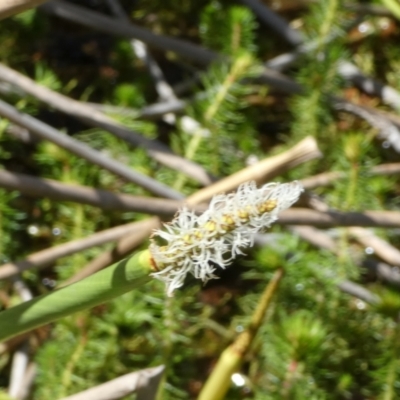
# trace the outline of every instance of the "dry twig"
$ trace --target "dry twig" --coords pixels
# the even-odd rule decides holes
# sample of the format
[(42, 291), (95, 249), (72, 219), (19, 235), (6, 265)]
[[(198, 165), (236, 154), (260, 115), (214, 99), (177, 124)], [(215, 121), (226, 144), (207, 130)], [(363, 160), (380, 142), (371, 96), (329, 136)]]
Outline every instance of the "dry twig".
[(4, 19), (27, 10), (38, 6), (46, 2), (48, 0), (4, 0), (0, 2), (0, 20)]
[(104, 190), (91, 188), (86, 186), (66, 184), (53, 180), (38, 178), (23, 174), (0, 170), (0, 187), (10, 190), (16, 190), (25, 195), (32, 197), (45, 197), (53, 200), (64, 201), (70, 201), (84, 204), (88, 204), (106, 210), (121, 211), (119, 212), (132, 211), (154, 215), (165, 216), (172, 216), (183, 203), (182, 201), (166, 199), (152, 198), (148, 197), (119, 194)]
[(47, 266), (55, 261), (59, 258), (67, 256), (93, 247), (102, 245), (111, 241), (117, 240), (131, 233), (141, 229), (146, 225), (146, 221), (142, 221), (140, 222), (132, 223), (108, 229), (94, 234), (85, 238), (79, 239), (47, 249), (32, 254), (25, 259), (20, 261), (12, 262), (0, 266), (0, 279), (5, 279), (20, 273), (25, 270), (36, 267), (39, 268)]
[(265, 182), (294, 167), (307, 161), (321, 157), (321, 154), (316, 143), (315, 139), (311, 137), (307, 137), (292, 148), (285, 152), (275, 156), (269, 157), (246, 168), (207, 187), (202, 189), (190, 196), (186, 201), (190, 204), (198, 204), (202, 202), (207, 201), (216, 193), (228, 192), (233, 190), (242, 183), (250, 180), (254, 180), (259, 183)]
[(48, 140), (69, 151), (121, 177), (130, 182), (135, 183), (155, 194), (164, 197), (175, 199), (180, 199), (184, 197), (179, 193), (155, 180), (140, 173), (109, 157), (81, 142), (60, 132), (48, 125), (28, 115), (18, 111), (16, 108), (0, 100), (0, 115), (4, 117), (18, 125), (22, 126), (34, 134), (42, 139)]
[(132, 252), (142, 243), (147, 239), (152, 231), (153, 230), (158, 228), (160, 223), (158, 218), (152, 218), (137, 223), (141, 227), (134, 232), (123, 237), (115, 246), (113, 249), (104, 252), (90, 262), (69, 279), (67, 281), (63, 282), (61, 286), (66, 286), (82, 279), (122, 259)]
[(278, 223), (284, 225), (309, 225), (320, 228), (329, 228), (337, 226), (349, 226), (372, 227), (396, 228), (400, 227), (400, 212), (392, 211), (374, 211), (354, 212), (346, 212), (334, 211), (332, 210), (324, 212), (302, 208), (292, 208), (281, 212)]
[(141, 370), (137, 372), (127, 374), (79, 393), (64, 398), (61, 400), (117, 400), (133, 393), (137, 393), (136, 400), (151, 400), (155, 399), (156, 392), (164, 370), (164, 366), (150, 368)]
[(209, 184), (211, 181), (206, 171), (200, 166), (177, 155), (173, 154), (169, 148), (161, 143), (147, 138), (115, 121), (93, 107), (87, 104), (69, 98), (52, 90), (38, 84), (34, 81), (4, 65), (0, 63), (0, 80), (13, 84), (14, 86), (54, 108), (69, 115), (84, 120), (87, 124), (104, 129), (132, 145), (145, 147), (149, 155), (159, 162), (171, 168), (184, 172), (189, 176), (203, 184)]

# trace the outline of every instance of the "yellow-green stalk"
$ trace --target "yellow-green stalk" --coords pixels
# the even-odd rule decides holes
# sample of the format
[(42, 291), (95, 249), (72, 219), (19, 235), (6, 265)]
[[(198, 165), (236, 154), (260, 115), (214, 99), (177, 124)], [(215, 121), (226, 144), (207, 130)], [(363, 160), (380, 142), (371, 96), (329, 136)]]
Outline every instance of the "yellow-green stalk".
[(152, 271), (151, 257), (149, 251), (147, 250), (138, 253), (78, 282), (10, 308), (0, 313), (0, 341), (3, 341), (76, 312), (96, 306), (123, 294), (148, 282)]
[(272, 279), (267, 286), (262, 295), (248, 327), (228, 348), (224, 350), (219, 359), (210, 376), (206, 382), (197, 400), (223, 400), (230, 386), (232, 375), (239, 370), (244, 358), (248, 351), (270, 305), (274, 294), (278, 288), (280, 282), (283, 276), (283, 269), (279, 269), (275, 273)]

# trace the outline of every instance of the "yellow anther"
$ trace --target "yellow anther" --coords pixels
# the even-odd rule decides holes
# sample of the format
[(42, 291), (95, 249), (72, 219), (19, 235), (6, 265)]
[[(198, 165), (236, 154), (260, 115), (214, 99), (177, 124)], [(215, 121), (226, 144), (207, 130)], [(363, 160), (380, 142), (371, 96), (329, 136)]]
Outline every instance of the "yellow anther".
[(257, 208), (260, 213), (264, 213), (269, 212), (276, 208), (278, 202), (274, 199), (270, 199), (272, 200), (267, 200), (267, 201), (257, 206)]
[(248, 220), (250, 215), (250, 211), (247, 206), (246, 208), (242, 209), (237, 212), (238, 217), (243, 220)]
[(204, 226), (204, 230), (211, 232), (215, 231), (216, 227), (216, 225), (215, 221), (211, 220), (207, 222)]
[(193, 242), (193, 236), (189, 234), (187, 234), (183, 236), (183, 240), (185, 244), (192, 244)]
[(193, 235), (196, 240), (199, 240), (203, 238), (203, 235), (200, 230), (196, 230)]
[(231, 227), (235, 226), (235, 222), (231, 215), (223, 215), (222, 218), (222, 222), (223, 226), (226, 226)]

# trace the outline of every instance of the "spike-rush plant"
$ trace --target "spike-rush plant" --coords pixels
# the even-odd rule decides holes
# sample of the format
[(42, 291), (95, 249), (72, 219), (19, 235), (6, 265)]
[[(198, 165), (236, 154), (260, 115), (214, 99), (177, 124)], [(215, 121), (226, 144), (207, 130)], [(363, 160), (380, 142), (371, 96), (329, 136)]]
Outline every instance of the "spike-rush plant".
[(271, 225), (278, 217), (279, 212), (291, 206), (298, 198), (303, 189), (297, 181), (286, 184), (270, 183), (258, 189), (253, 181), (240, 186), (236, 193), (214, 196), (207, 211), (198, 216), (184, 207), (170, 224), (165, 225), (165, 231), (157, 230), (154, 235), (167, 242), (159, 246), (154, 240), (148, 250), (141, 251), (79, 282), (21, 304), (0, 313), (0, 340), (4, 340), (75, 312), (95, 306), (123, 294), (148, 282), (152, 276), (166, 282), (167, 292), (170, 296), (175, 289), (183, 285), (186, 275), (191, 274), (204, 282), (214, 278), (215, 265), (225, 268), (237, 254), (241, 254), (241, 248), (253, 245), (255, 235), (262, 229)]

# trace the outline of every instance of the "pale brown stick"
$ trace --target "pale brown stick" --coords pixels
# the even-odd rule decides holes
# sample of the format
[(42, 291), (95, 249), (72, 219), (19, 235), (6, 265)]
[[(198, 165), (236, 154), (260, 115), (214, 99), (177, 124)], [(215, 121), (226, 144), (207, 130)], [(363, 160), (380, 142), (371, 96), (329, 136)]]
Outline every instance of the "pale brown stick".
[(183, 205), (182, 201), (121, 194), (117, 194), (109, 191), (87, 187), (86, 186), (66, 184), (53, 180), (38, 178), (23, 174), (8, 172), (10, 171), (0, 170), (0, 187), (12, 190), (16, 190), (25, 195), (33, 197), (44, 197), (60, 201), (71, 201), (83, 204), (87, 204), (98, 207), (104, 210), (125, 211), (133, 211), (163, 216), (172, 215)]
[[(337, 171), (335, 172), (326, 172), (306, 178), (302, 179), (301, 182), (304, 188), (310, 190), (322, 186), (327, 186), (331, 184), (336, 180), (344, 177), (346, 173)], [(370, 171), (370, 175), (393, 175), (400, 174), (400, 163), (389, 163), (385, 164), (382, 164), (372, 167)]]
[[(365, 229), (359, 226), (376, 226), (366, 223), (356, 223), (353, 225), (359, 225), (354, 227), (350, 227), (348, 231), (362, 246), (371, 247), (376, 255), (386, 262), (393, 265), (400, 266), (400, 251), (388, 242), (381, 238), (375, 235), (372, 231)], [(387, 220), (388, 215), (394, 217), (393, 224), (398, 223), (400, 213), (394, 212), (381, 211), (369, 212), (367, 210), (361, 218), (365, 220), (365, 214), (370, 216), (372, 212), (378, 221), (381, 216), (382, 222)], [(321, 212), (324, 214), (329, 214), (330, 212), (328, 205), (324, 202), (320, 200), (314, 203), (312, 198), (307, 198), (308, 204), (315, 211)], [(378, 172), (391, 170), (391, 167), (387, 168), (379, 168)], [(352, 220), (354, 217), (354, 213), (349, 213), (347, 214)], [(324, 180), (319, 179), (315, 180), (320, 182)], [(360, 218), (360, 216), (356, 216), (356, 220)]]
[(385, 240), (377, 236), (371, 231), (363, 228), (357, 227), (350, 227), (349, 230), (350, 234), (354, 236), (359, 243), (366, 247), (370, 247), (374, 250), (374, 254), (384, 261), (392, 265), (396, 266), (400, 266), (400, 251), (392, 245)]
[(46, 2), (48, 0), (2, 0), (0, 3), (0, 20), (4, 19), (16, 14), (20, 13), (24, 11), (38, 6)]
[[(11, 366), (10, 381), (8, 391), (10, 398), (16, 398), (19, 392), (27, 370), (31, 356), (31, 352), (29, 340), (26, 340), (18, 346), (17, 350), (13, 353)], [(29, 288), (25, 284), (22, 280), (17, 278), (14, 283), (14, 289), (18, 294), (22, 301), (27, 301), (32, 300), (33, 296)]]
[(295, 234), (299, 236), (304, 240), (316, 247), (328, 250), (335, 253), (337, 247), (335, 241), (327, 234), (322, 231), (310, 226), (305, 226), (299, 225), (301, 226), (292, 226), (291, 229)]
[(336, 226), (352, 226), (375, 227), (396, 228), (400, 227), (400, 212), (390, 211), (366, 211), (362, 213), (354, 212), (350, 212), (346, 213), (337, 211), (331, 211), (323, 212), (302, 208), (291, 208), (281, 213), (277, 222), (282, 225), (309, 225), (320, 228), (330, 228)]
[(30, 363), (27, 368), (24, 378), (24, 379), (19, 389), (18, 393), (16, 397), (16, 400), (23, 400), (27, 399), (30, 393), (30, 391), (34, 383), (37, 373), (37, 369), (38, 369), (35, 363)]
[[(298, 227), (292, 227), (292, 231), (293, 231), (303, 239), (315, 246), (321, 248), (326, 249), (330, 251), (335, 254), (337, 253), (336, 244), (326, 233), (312, 227), (306, 226), (300, 226)], [(337, 287), (343, 292), (360, 299), (370, 304), (375, 304), (379, 301), (379, 297), (367, 289), (360, 285), (351, 281), (345, 280), (338, 283)]]
[(100, 152), (81, 142), (65, 134), (35, 118), (19, 111), (14, 107), (0, 99), (0, 115), (31, 131), (32, 133), (41, 138), (56, 144), (60, 147), (101, 167), (130, 182), (135, 183), (145, 188), (151, 192), (162, 197), (177, 199), (184, 198), (181, 194), (167, 186), (150, 177), (138, 172)]
[(139, 229), (133, 233), (128, 235), (120, 240), (112, 250), (103, 252), (84, 267), (69, 279), (67, 281), (63, 282), (61, 286), (67, 286), (97, 272), (106, 266), (113, 264), (117, 260), (119, 260), (125, 257), (148, 238), (151, 231), (159, 227), (159, 218), (152, 218), (138, 223), (141, 224), (141, 229)]
[(305, 189), (309, 190), (314, 189), (317, 187), (330, 185), (334, 181), (344, 176), (344, 172), (325, 172), (309, 177), (305, 178), (300, 181)]
[(296, 166), (310, 160), (321, 157), (321, 153), (314, 138), (308, 136), (292, 148), (281, 154), (271, 157), (265, 159), (236, 173), (200, 190), (187, 198), (188, 204), (197, 204), (209, 200), (214, 194), (232, 191), (242, 183), (250, 180), (254, 180), (258, 183), (263, 183)]
[(8, 278), (22, 272), (23, 271), (35, 267), (39, 268), (49, 265), (58, 259), (93, 247), (102, 245), (111, 241), (117, 240), (135, 231), (140, 230), (142, 226), (146, 226), (146, 221), (136, 223), (131, 223), (119, 226), (102, 231), (82, 239), (79, 239), (31, 254), (26, 259), (19, 261), (7, 263), (0, 267), (0, 279)]
[(35, 81), (0, 63), (0, 80), (11, 83), (24, 92), (27, 93), (54, 108), (71, 116), (82, 119), (89, 125), (102, 128), (131, 144), (137, 146), (143, 146), (148, 152), (148, 154), (159, 162), (171, 168), (184, 173), (203, 184), (207, 184), (211, 183), (211, 179), (204, 168), (175, 154), (166, 146), (159, 142), (147, 138), (115, 121), (111, 118), (87, 104), (74, 100), (36, 83)]
[[(145, 369), (132, 373), (127, 374), (102, 384), (76, 394), (66, 397), (60, 400), (117, 400), (133, 393), (138, 393), (137, 399), (145, 400), (153, 400), (163, 373), (164, 371), (164, 365), (156, 367)], [(139, 393), (150, 386), (153, 386), (152, 394), (147, 393), (147, 397), (144, 397)]]
[[(360, 262), (356, 261), (359, 266), (367, 270), (371, 278), (375, 278), (400, 287), (400, 272), (386, 264), (373, 259), (367, 259)], [(334, 240), (324, 232), (315, 228), (308, 226), (293, 226), (291, 230), (305, 240), (314, 246), (328, 250), (334, 254), (337, 254), (337, 246)], [(386, 241), (383, 245), (392, 247)], [(349, 228), (352, 229), (361, 229), (359, 228)]]
[(367, 259), (362, 262), (362, 266), (367, 269), (370, 274), (374, 278), (387, 282), (400, 288), (400, 273), (397, 268), (393, 268), (387, 264), (373, 260)]
[(373, 167), (371, 172), (375, 175), (391, 175), (400, 174), (400, 163), (386, 163), (388, 164), (384, 164), (378, 165)]
[(350, 281), (344, 280), (337, 285), (340, 290), (352, 296), (364, 301), (369, 304), (376, 304), (380, 301), (379, 297), (367, 289), (360, 285)]

